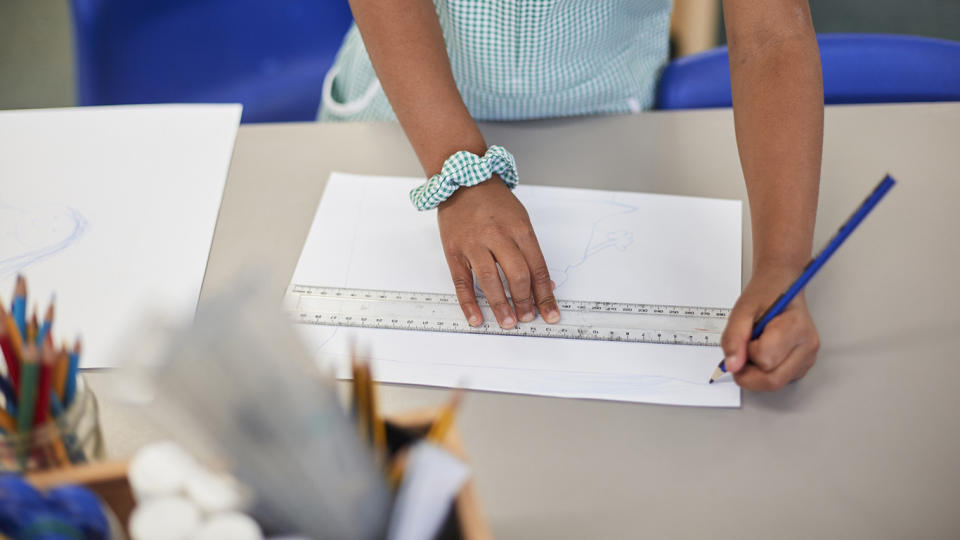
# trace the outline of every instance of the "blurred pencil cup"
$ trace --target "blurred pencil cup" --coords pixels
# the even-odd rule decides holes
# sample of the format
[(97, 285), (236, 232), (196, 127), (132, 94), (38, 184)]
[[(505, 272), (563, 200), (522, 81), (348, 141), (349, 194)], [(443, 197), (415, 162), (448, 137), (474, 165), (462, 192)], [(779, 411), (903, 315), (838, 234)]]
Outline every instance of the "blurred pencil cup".
[(28, 431), (6, 431), (0, 435), (0, 471), (25, 473), (101, 460), (106, 456), (100, 422), (98, 401), (82, 376), (76, 378), (76, 394), (70, 406), (44, 423)]

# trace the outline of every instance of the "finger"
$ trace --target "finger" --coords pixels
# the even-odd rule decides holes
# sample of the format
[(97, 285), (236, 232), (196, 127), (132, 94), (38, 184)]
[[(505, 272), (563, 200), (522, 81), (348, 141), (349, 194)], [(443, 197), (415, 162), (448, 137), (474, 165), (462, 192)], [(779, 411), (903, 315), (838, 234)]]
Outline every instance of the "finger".
[(551, 325), (560, 321), (560, 311), (553, 291), (555, 284), (550, 278), (549, 271), (534, 232), (531, 228), (529, 231), (518, 236), (515, 240), (526, 261), (532, 280), (533, 295), (538, 310), (545, 321)]
[(772, 319), (758, 339), (749, 342), (747, 350), (749, 360), (763, 371), (770, 372), (777, 368), (797, 345), (801, 345), (804, 341), (803, 336), (809, 330), (799, 313), (788, 311)]
[(725, 366), (728, 372), (736, 373), (745, 366), (748, 358), (747, 346), (750, 340), (754, 321), (757, 315), (758, 307), (753, 305), (745, 305), (737, 303), (731, 312), (725, 329), (721, 338), (721, 345), (725, 358)]
[(496, 264), (492, 255), (489, 251), (484, 250), (473, 253), (467, 255), (478, 283), (495, 315), (500, 327), (507, 329), (513, 328), (516, 323), (516, 317), (511, 306), (507, 300)]
[(528, 322), (534, 319), (535, 315), (531, 287), (530, 271), (522, 254), (514, 242), (510, 239), (506, 239), (493, 249), (493, 255), (502, 269), (507, 280), (515, 313), (520, 321)]
[(483, 316), (475, 297), (473, 275), (467, 262), (462, 256), (448, 256), (447, 260), (453, 281), (456, 295), (467, 322), (472, 326), (479, 326), (483, 321)]
[(734, 378), (738, 385), (745, 389), (768, 392), (778, 390), (790, 382), (803, 377), (814, 363), (816, 356), (816, 351), (807, 346), (799, 345), (793, 349), (782, 363), (774, 371), (766, 372), (754, 365), (748, 365), (738, 372), (734, 374)]

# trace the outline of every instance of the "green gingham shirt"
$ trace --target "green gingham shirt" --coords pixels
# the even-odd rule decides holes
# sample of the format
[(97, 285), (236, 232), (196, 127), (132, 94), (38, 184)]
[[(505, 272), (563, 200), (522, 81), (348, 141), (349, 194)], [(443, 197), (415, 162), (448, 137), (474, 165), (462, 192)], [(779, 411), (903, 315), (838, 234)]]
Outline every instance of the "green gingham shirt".
[[(672, 0), (435, 0), (456, 84), (471, 115), (478, 120), (512, 120), (551, 117), (634, 112), (652, 107), (657, 78), (668, 57), (668, 30)], [(357, 28), (352, 26), (325, 82), (319, 117), (322, 121), (393, 121), (397, 120), (380, 87)]]

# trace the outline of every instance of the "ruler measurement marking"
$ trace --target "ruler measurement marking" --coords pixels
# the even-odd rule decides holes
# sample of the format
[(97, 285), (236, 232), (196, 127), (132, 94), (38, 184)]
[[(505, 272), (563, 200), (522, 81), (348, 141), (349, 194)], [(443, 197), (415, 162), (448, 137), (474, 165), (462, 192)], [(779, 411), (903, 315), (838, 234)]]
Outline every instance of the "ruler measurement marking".
[[(557, 325), (546, 325), (539, 321), (520, 323), (512, 329), (504, 329), (487, 321), (475, 328), (458, 319), (462, 317), (455, 295), (449, 294), (355, 289), (293, 285), (288, 292), (288, 307), (296, 322), (305, 324), (458, 333), (543, 337), (628, 342), (679, 344), (701, 346), (717, 346), (729, 309), (686, 306), (674, 306), (562, 300), (557, 301), (564, 317)], [(302, 306), (311, 302), (331, 303), (323, 309)], [(489, 308), (486, 298), (478, 297), (478, 305)], [(624, 326), (628, 323), (643, 322), (641, 326)], [(403, 313), (378, 313), (390, 309)]]

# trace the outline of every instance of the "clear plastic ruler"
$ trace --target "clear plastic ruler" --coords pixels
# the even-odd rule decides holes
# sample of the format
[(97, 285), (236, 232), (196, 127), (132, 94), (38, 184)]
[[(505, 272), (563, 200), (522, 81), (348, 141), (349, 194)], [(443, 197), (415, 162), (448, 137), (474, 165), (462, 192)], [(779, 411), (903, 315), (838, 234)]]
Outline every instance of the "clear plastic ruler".
[(287, 290), (285, 308), (296, 323), (334, 326), (499, 335), (710, 346), (718, 346), (730, 309), (721, 308), (585, 301), (557, 300), (562, 315), (559, 323), (550, 325), (538, 317), (534, 321), (518, 323), (513, 329), (503, 329), (498, 325), (491, 309), (482, 295), (477, 298), (485, 321), (475, 328), (466, 322), (455, 294), (325, 287), (294, 284)]

